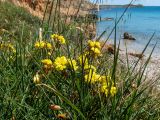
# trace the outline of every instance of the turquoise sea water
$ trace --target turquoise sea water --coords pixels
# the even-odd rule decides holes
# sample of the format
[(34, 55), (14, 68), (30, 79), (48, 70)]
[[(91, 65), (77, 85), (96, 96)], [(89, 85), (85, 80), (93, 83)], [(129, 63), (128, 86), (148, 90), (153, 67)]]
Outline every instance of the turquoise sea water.
[[(144, 6), (146, 7), (138, 8), (129, 8), (118, 25), (117, 28), (117, 40), (121, 40), (121, 46), (122, 50), (124, 48), (125, 50), (125, 44), (127, 45), (128, 51), (133, 52), (141, 52), (154, 32), (156, 33), (148, 48), (147, 52), (144, 54), (149, 54), (151, 50), (157, 41), (157, 46), (154, 52), (153, 56), (159, 56), (160, 58), (160, 7), (150, 6)], [(102, 9), (98, 12), (98, 16), (102, 18), (102, 19), (107, 17), (112, 18), (114, 18), (115, 19), (110, 21), (101, 21), (97, 22), (97, 33), (98, 37), (104, 30), (107, 30), (107, 32), (102, 38), (102, 40), (106, 39), (112, 28), (114, 27), (115, 21), (113, 21), (117, 18), (118, 19), (122, 14), (125, 9), (126, 8), (105, 8), (107, 9)], [(126, 41), (122, 39), (123, 35), (124, 32), (128, 32), (133, 35), (136, 39), (136, 41)], [(109, 42), (113, 43), (114, 36), (114, 32), (110, 38)]]

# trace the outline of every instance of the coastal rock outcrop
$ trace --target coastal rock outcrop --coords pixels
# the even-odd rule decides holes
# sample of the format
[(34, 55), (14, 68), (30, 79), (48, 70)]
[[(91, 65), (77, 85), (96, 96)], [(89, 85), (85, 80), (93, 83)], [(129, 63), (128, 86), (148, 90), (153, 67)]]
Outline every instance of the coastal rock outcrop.
[(127, 53), (130, 55), (138, 58), (141, 59), (144, 57), (144, 54), (140, 53)]
[[(114, 46), (115, 45), (106, 43), (103, 48), (102, 51), (105, 52), (109, 53), (110, 54), (114, 54), (115, 50), (114, 52)], [(102, 45), (105, 43), (101, 42), (101, 46)]]
[(123, 36), (123, 39), (132, 40), (136, 40), (134, 37), (127, 32), (125, 32)]

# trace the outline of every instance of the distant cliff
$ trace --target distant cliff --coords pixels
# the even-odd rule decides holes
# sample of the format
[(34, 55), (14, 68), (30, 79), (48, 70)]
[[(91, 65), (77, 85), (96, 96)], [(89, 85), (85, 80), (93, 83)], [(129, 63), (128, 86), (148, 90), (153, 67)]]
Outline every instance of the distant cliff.
[(130, 7), (137, 7), (135, 8), (143, 7), (143, 5), (141, 4), (133, 5), (135, 4), (129, 4), (131, 5), (127, 4), (125, 5), (100, 5), (100, 7), (101, 9), (106, 8), (120, 8), (124, 7), (125, 8), (129, 6)]

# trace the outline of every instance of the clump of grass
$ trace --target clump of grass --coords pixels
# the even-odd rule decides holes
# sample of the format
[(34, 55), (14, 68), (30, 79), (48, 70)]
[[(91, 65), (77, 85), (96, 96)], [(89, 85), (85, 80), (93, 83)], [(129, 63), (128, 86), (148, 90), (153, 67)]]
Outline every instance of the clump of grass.
[(40, 28), (39, 37), (32, 38), (30, 41), (24, 43), (23, 39), (25, 31), (25, 24), (23, 24), (20, 34), (20, 38), (16, 39), (13, 43), (3, 42), (0, 45), (0, 62), (1, 60), (0, 69), (0, 84), (1, 88), (0, 95), (0, 118), (5, 119), (57, 119), (75, 119), (84, 120), (97, 119), (101, 120), (105, 119), (112, 120), (118, 119), (119, 120), (123, 119), (130, 120), (148, 119), (155, 120), (159, 119), (160, 112), (159, 97), (156, 95), (150, 93), (154, 82), (147, 82), (143, 76), (144, 71), (148, 61), (144, 65), (138, 72), (132, 68), (125, 68), (118, 59), (119, 55), (119, 48), (114, 47), (114, 55), (110, 55), (108, 52), (102, 51), (103, 44), (97, 40), (88, 40), (85, 33), (76, 27), (74, 23), (66, 25), (64, 21), (59, 18), (59, 21), (54, 21), (55, 25), (54, 27), (45, 25), (42, 32)]

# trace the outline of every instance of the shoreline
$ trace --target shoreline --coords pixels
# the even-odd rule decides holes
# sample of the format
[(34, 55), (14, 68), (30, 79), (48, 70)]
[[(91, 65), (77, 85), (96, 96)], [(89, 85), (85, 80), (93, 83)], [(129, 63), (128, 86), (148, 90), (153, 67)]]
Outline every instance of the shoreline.
[[(160, 56), (159, 58), (155, 58), (151, 56), (151, 57), (148, 64), (147, 65), (147, 66), (144, 72), (144, 76), (147, 80), (151, 81), (155, 81), (158, 77), (159, 79), (160, 73)], [(123, 64), (127, 67), (127, 60), (126, 53), (124, 51), (120, 51), (119, 58), (122, 62), (123, 60)], [(134, 56), (128, 55), (128, 62), (131, 67), (133, 65), (134, 66), (136, 62), (137, 62), (139, 58), (138, 58)], [(145, 56), (141, 59), (140, 60), (138, 64), (137, 63), (136, 70), (138, 71), (139, 68), (143, 66), (141, 65), (144, 65), (148, 59), (148, 56)], [(160, 89), (160, 81), (157, 81), (155, 82), (159, 84), (155, 84), (156, 87), (159, 91)]]

